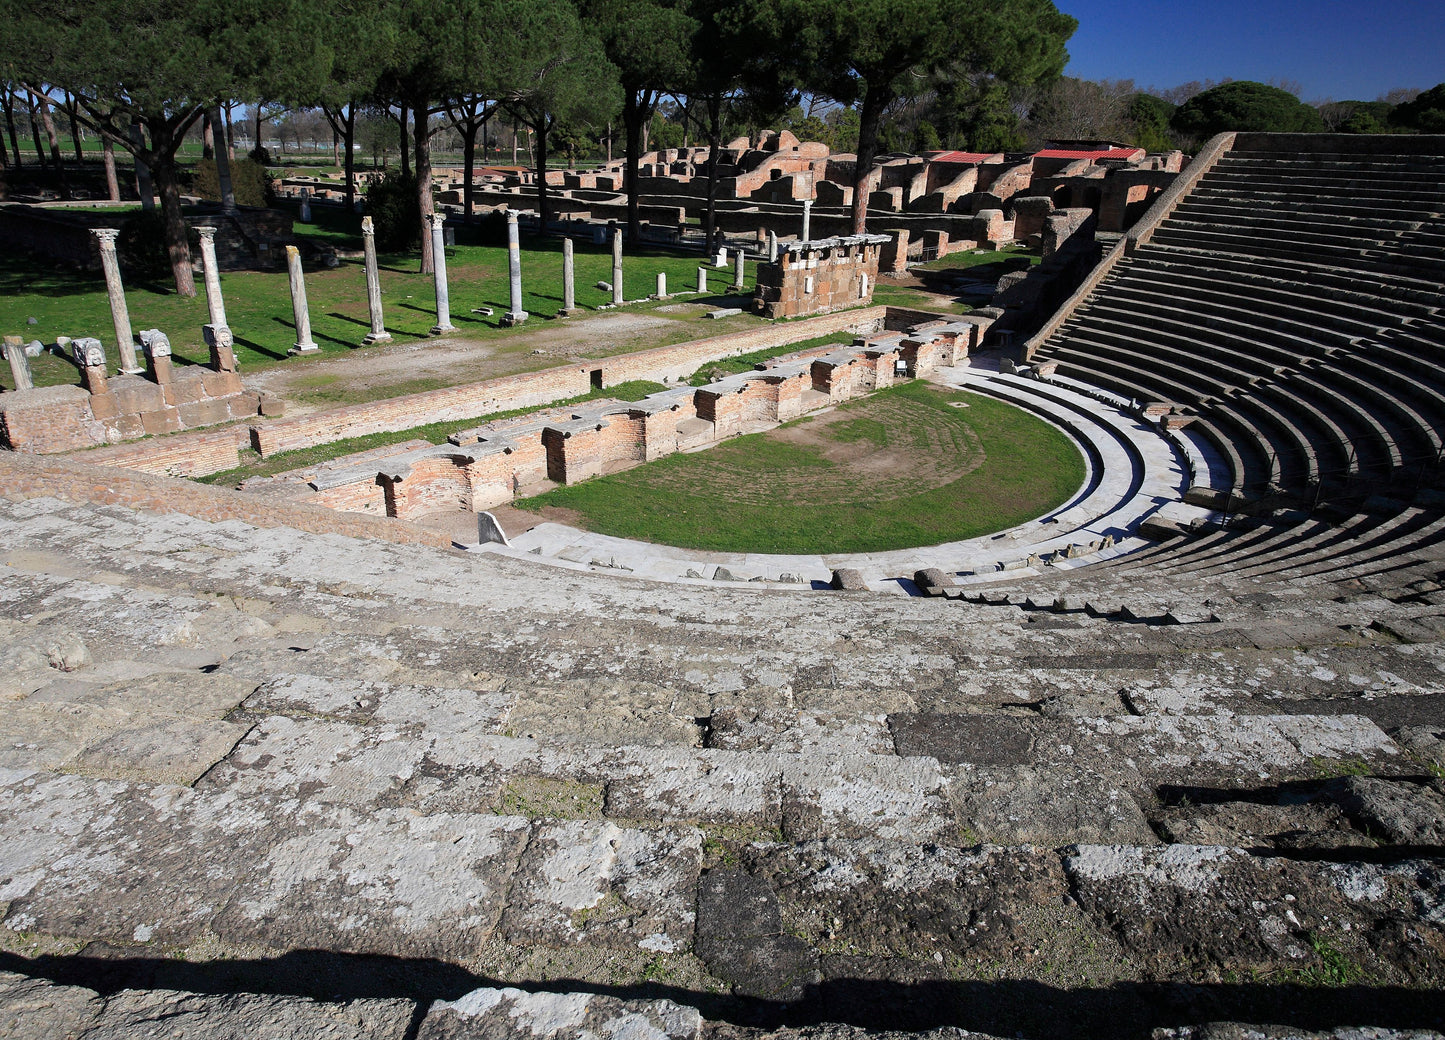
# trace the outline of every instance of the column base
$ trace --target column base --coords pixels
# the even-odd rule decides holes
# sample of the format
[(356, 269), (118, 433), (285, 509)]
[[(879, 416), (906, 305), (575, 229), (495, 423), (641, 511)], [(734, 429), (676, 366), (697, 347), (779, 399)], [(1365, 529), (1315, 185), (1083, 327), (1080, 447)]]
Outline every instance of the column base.
[(554, 317), (559, 318), (566, 318), (574, 316), (577, 314), (581, 313), (581, 309), (575, 307), (573, 308), (566, 308), (560, 309), (555, 313)]
[(131, 367), (129, 368), (123, 367), (119, 369), (119, 374), (124, 375), (146, 375), (146, 369), (142, 367)]
[(454, 333), (457, 331), (456, 327), (449, 324), (445, 325), (438, 324), (431, 327), (429, 331), (431, 335), (444, 335)]
[(522, 311), (514, 311), (503, 315), (500, 321), (501, 326), (506, 327), (511, 327), (521, 324), (526, 321), (529, 316), (528, 312)]
[(362, 339), (362, 344), (367, 346), (391, 341), (393, 336), (388, 332), (382, 332), (378, 333), (369, 333)]
[(314, 342), (297, 343), (288, 349), (288, 355), (295, 356), (316, 353), (320, 351), (319, 345)]

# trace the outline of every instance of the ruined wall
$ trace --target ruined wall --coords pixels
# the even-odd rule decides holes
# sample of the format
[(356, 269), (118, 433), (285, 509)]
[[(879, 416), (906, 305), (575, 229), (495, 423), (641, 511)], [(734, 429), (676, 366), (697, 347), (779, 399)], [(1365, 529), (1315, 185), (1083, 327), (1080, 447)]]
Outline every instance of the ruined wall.
[(600, 371), (603, 387), (633, 380), (675, 381), (691, 374), (703, 363), (838, 331), (869, 326), (885, 318), (882, 307), (816, 319), (803, 324), (767, 327), (603, 359), (583, 366), (572, 365), (330, 410), (252, 427), (252, 446), (263, 455), (378, 432), (390, 432), (438, 422), (468, 420), (487, 413), (544, 404), (586, 394), (592, 388), (592, 371)]
[(544, 419), (522, 418), (466, 432), (455, 449), (423, 448), (379, 460), (374, 478), (365, 466), (357, 466), (347, 484), (317, 492), (310, 501), (375, 513), (378, 486), (386, 491), (382, 508), (390, 515), (412, 519), (436, 513), (489, 508), (511, 500), (516, 490), (546, 478), (559, 483), (572, 483), (775, 423), (895, 384), (895, 363), (904, 358), (911, 373), (922, 374), (966, 356), (985, 318), (950, 319), (918, 311), (905, 337), (896, 332), (877, 332), (851, 347), (814, 348), (770, 362), (762, 368), (695, 389), (677, 388), (632, 406), (611, 402), (582, 405)]
[(7, 497), (19, 500), (50, 496), (67, 502), (117, 505), (158, 514), (183, 514), (214, 523), (236, 520), (261, 528), (286, 527), (321, 535), (337, 535), (447, 548), (452, 544), (448, 535), (397, 523), (393, 520), (332, 511), (315, 504), (284, 501), (196, 483), (186, 480), (90, 464), (90, 455), (85, 462), (0, 452), (0, 486)]
[(864, 235), (802, 243), (781, 253), (776, 264), (758, 264), (754, 309), (766, 318), (794, 317), (837, 310), (871, 302), (879, 268), (880, 248), (886, 241), (884, 237)]
[[(117, 376), (106, 380), (105, 392), (92, 393), (80, 386), (59, 386), (0, 394), (0, 444), (24, 453), (49, 454), (109, 444), (256, 416), (260, 409), (260, 395), (244, 389), (236, 372), (217, 372), (205, 367), (176, 368), (167, 383), (158, 383), (140, 376)], [(229, 465), (235, 465), (234, 446)]]

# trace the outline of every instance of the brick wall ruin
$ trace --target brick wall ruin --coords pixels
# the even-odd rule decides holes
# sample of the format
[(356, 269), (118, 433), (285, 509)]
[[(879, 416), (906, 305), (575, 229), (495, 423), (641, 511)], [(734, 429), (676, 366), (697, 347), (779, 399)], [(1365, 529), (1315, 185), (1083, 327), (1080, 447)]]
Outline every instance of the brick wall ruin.
[[(255, 416), (261, 411), (261, 396), (243, 387), (229, 342), (212, 346), (210, 366), (174, 367), (167, 338), (152, 330), (144, 333), (147, 374), (108, 376), (105, 355), (98, 339), (78, 339), (69, 343), (84, 386), (67, 385), (10, 391), (0, 394), (0, 446), (31, 454), (48, 454), (128, 441), (159, 434), (173, 433)], [(235, 446), (230, 448), (230, 466), (235, 464)]]
[(756, 312), (769, 319), (824, 313), (870, 303), (879, 268), (880, 250), (890, 240), (885, 235), (858, 235), (787, 244), (780, 252), (776, 263), (759, 263), (757, 270), (757, 287), (753, 305)]
[[(441, 446), (410, 444), (369, 451), (294, 475), (290, 495), (295, 500), (345, 511), (413, 520), (441, 513), (484, 510), (511, 502), (519, 492), (533, 493), (547, 482), (569, 484), (741, 434), (766, 429), (808, 413), (893, 385), (899, 377), (916, 377), (962, 361), (980, 345), (993, 319), (974, 315), (949, 319), (923, 314), (901, 331), (884, 331), (857, 338), (853, 344), (816, 348), (766, 362), (752, 371), (724, 378), (703, 387), (676, 387), (635, 402), (603, 401), (460, 430)], [(264, 479), (268, 491), (277, 492), (275, 479)]]

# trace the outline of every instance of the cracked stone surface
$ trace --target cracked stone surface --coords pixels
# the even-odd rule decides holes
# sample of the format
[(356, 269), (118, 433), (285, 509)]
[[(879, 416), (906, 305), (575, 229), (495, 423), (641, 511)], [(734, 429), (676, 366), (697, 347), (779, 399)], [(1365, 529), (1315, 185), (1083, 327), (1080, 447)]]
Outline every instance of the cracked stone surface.
[(1401, 1032), (1436, 1030), (1445, 948), (1438, 772), (1445, 764), (1445, 645), (1397, 642), (1372, 623), (1427, 618), (1415, 591), (1367, 595), (1330, 585), (1262, 600), (1241, 589), (1208, 592), (1218, 624), (1154, 626), (1068, 613), (1042, 625), (1017, 607), (735, 586), (670, 586), (496, 558), (41, 499), (0, 502), (0, 613), (0, 1036), (199, 1035), (682, 1038), (862, 1040), (863, 1035), (1076, 1037), (1182, 1028), (1226, 1038), (1224, 1022), (1268, 1022), (1263, 1006), (1301, 1007), (1298, 984), (1315, 986), (1297, 1036), (1344, 1036), (1353, 1010)]

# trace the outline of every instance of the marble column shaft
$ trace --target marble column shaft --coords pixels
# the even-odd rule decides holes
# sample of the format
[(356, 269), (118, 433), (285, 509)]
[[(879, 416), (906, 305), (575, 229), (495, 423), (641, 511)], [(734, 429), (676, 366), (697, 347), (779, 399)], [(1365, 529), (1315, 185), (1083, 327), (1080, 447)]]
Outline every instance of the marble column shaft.
[(98, 242), (121, 363), (121, 373), (126, 374), (140, 374), (143, 370), (138, 361), (134, 343), (134, 338), (123, 289), (116, 251), (116, 239), (120, 230), (108, 228), (97, 228), (92, 230)]
[(567, 237), (563, 239), (563, 301), (562, 312), (564, 316), (571, 313), (575, 308), (574, 244), (572, 238)]
[(296, 340), (291, 349), (291, 353), (307, 353), (319, 350), (319, 346), (312, 339), (306, 293), (299, 250), (296, 246), (288, 245), (286, 251), (290, 289), (293, 306), (293, 314), (296, 330)]
[(810, 241), (810, 219), (813, 200), (804, 200), (802, 204), (803, 208), (802, 224), (801, 241)]
[(658, 299), (664, 299), (668, 298), (666, 272), (658, 272), (656, 282), (656, 295)]
[(745, 251), (740, 248), (735, 252), (735, 264), (733, 286), (734, 289), (742, 289), (744, 285), (745, 269)]
[(430, 229), (433, 258), (437, 321), (430, 331), (434, 335), (446, 334), (456, 331), (450, 320), (449, 309), (449, 295), (445, 255), (445, 224), (446, 216), (444, 212), (436, 212), (430, 215)]
[(228, 327), (219, 278), (219, 273), (214, 241), (217, 228), (212, 226), (200, 226), (195, 229), (199, 236), (204, 278), (210, 324), (216, 327)]
[(362, 222), (362, 228), (364, 252), (364, 263), (371, 331), (363, 338), (363, 343), (369, 345), (374, 343), (390, 341), (392, 337), (385, 329), (384, 323), (378, 263), (374, 238), (375, 232), (372, 216), (364, 216)]
[(20, 391), (33, 389), (33, 382), (22, 339), (18, 336), (6, 336), (5, 341), (5, 351), (11, 371), (15, 390)]
[(697, 269), (697, 292), (702, 293), (707, 292), (707, 268), (700, 265)]
[(768, 234), (768, 258), (770, 263), (776, 263), (778, 256), (778, 238), (775, 231), (769, 229)]
[(504, 318), (504, 324), (511, 325), (519, 324), (527, 319), (528, 313), (523, 310), (518, 219), (516, 211), (508, 209), (507, 214), (509, 290), (510, 310)]
[(613, 296), (612, 302), (614, 306), (621, 306), (624, 302), (622, 278), (622, 235), (621, 228), (614, 229), (612, 246), (613, 252), (612, 286)]

